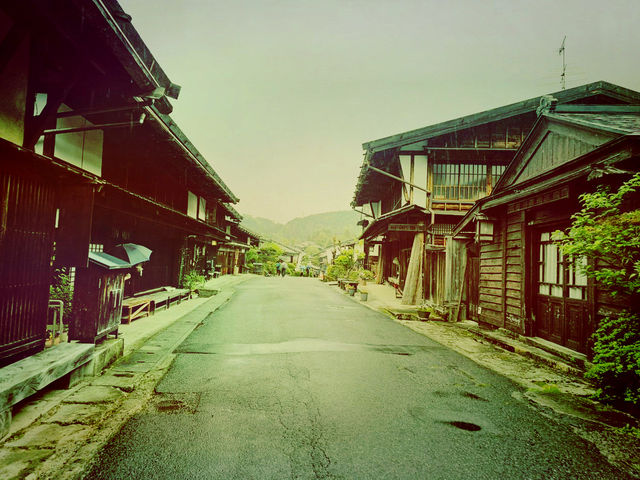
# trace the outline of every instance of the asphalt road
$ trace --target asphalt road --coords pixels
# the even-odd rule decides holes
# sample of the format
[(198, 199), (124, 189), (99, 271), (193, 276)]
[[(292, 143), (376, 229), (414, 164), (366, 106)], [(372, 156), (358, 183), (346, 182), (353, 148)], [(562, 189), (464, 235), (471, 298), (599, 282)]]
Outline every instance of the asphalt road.
[(517, 386), (503, 377), (361, 305), (313, 278), (256, 278), (241, 284), (233, 298), (192, 333), (177, 351), (177, 357), (145, 411), (133, 417), (103, 451), (88, 479), (397, 479), (623, 479), (627, 476), (607, 463), (597, 450), (572, 432), (571, 422), (524, 401)]

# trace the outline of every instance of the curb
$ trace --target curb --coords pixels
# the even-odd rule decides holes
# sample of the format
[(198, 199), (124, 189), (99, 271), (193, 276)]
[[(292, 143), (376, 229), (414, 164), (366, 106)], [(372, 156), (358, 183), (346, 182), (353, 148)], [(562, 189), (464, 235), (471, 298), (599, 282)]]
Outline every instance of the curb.
[[(32, 423), (5, 440), (0, 446), (0, 478), (9, 480), (28, 479), (59, 479), (70, 480), (82, 477), (92, 465), (96, 455), (132, 416), (143, 409), (175, 357), (174, 351), (204, 320), (225, 304), (235, 293), (234, 284), (183, 315), (170, 324), (137, 343), (137, 348), (118, 360), (99, 376), (87, 378)], [(78, 462), (78, 458), (89, 459), (86, 463)]]
[[(504, 329), (486, 330), (476, 325), (466, 325), (459, 322), (441, 322), (452, 328), (470, 333), (477, 338), (503, 350), (520, 355), (533, 361), (550, 367), (559, 372), (584, 379), (584, 373), (590, 365), (581, 354), (574, 355), (567, 353), (545, 350), (534, 339), (518, 335)], [(389, 307), (377, 307), (358, 300), (354, 297), (349, 297), (355, 302), (396, 320), (396, 316)], [(407, 318), (404, 320), (413, 320), (413, 318)], [(412, 316), (408, 311), (407, 316)]]

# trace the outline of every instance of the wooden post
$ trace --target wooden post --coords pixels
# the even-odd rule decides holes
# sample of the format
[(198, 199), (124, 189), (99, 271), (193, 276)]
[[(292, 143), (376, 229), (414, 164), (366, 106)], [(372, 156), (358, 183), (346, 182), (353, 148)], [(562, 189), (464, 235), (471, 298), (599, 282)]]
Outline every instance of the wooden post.
[(379, 248), (378, 265), (378, 270), (376, 273), (376, 284), (383, 284), (385, 276), (384, 275), (384, 254), (386, 249), (383, 246), (383, 244), (380, 244)]
[(424, 233), (420, 232), (417, 232), (414, 237), (408, 269), (403, 293), (402, 304), (409, 305), (415, 305), (418, 300), (422, 298), (422, 283), (421, 281)]

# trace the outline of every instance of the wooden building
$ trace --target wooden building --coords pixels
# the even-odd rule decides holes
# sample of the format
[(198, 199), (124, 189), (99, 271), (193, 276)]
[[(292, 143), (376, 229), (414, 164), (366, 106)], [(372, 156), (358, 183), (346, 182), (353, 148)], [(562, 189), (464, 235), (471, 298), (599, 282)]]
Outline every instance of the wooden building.
[[(437, 304), (456, 303), (454, 290), (447, 287), (447, 267), (454, 259), (447, 257), (447, 240), (454, 228), (478, 200), (490, 194), (523, 142), (536, 120), (541, 96), (520, 102), (362, 144), (365, 157), (357, 183), (352, 207), (366, 216), (368, 220), (361, 237), (365, 240), (365, 252), (375, 245), (380, 245), (381, 251), (377, 267), (378, 281), (396, 283), (404, 291), (403, 303), (419, 303), (424, 299)], [(606, 82), (597, 82), (552, 94), (559, 103), (620, 104), (636, 103), (640, 97), (638, 93)]]
[[(110, 253), (119, 243), (137, 243), (153, 250), (150, 261), (143, 266), (141, 276), (134, 271), (124, 286), (125, 295), (165, 285), (177, 285), (196, 249), (203, 250), (225, 240), (227, 220), (220, 205), (239, 201), (170, 117), (172, 107), (167, 97), (177, 98), (181, 88), (170, 81), (133, 27), (130, 18), (115, 0), (69, 0), (52, 3), (27, 0), (20, 2), (4, 2), (0, 8), (0, 85), (3, 95), (0, 104), (0, 278), (0, 364), (6, 364), (43, 349), (52, 268), (75, 269), (81, 278), (89, 266), (89, 251)], [(77, 283), (76, 290), (87, 286)]]
[(553, 231), (566, 229), (570, 225), (571, 215), (579, 209), (578, 195), (592, 191), (601, 183), (617, 185), (640, 169), (640, 105), (556, 105), (551, 101), (537, 120), (526, 140), (490, 196), (483, 198), (455, 229), (456, 237), (476, 252), (478, 265), (465, 279), (478, 298), (468, 295), (465, 300), (475, 312), (480, 323), (495, 327), (502, 327), (524, 335), (537, 336), (577, 351), (588, 353), (590, 337), (597, 323), (598, 315), (615, 307), (616, 301), (580, 272), (576, 262), (564, 257), (552, 237)]

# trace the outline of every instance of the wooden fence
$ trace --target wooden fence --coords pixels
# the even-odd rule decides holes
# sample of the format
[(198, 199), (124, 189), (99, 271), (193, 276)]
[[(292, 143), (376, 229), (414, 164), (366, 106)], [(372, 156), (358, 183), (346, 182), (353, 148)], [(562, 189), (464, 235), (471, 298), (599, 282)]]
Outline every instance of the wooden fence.
[(51, 260), (55, 222), (55, 189), (53, 185), (37, 176), (10, 172), (3, 168), (0, 172), (0, 261), (0, 365), (9, 363), (20, 357), (28, 355), (44, 348), (51, 268)]

